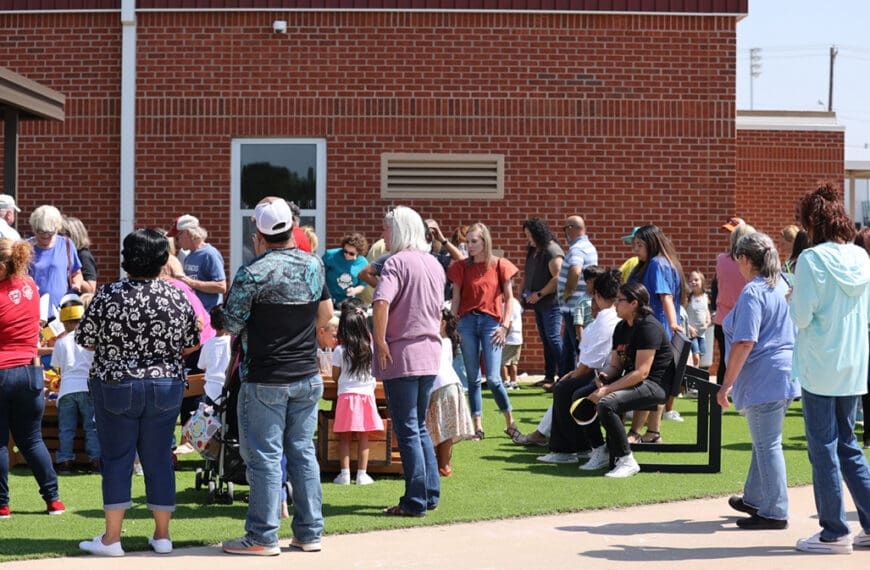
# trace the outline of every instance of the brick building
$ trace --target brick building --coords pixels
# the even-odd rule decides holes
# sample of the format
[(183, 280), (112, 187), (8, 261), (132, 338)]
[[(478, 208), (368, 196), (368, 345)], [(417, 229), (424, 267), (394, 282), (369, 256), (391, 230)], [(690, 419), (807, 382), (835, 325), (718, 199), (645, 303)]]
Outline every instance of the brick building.
[[(528, 217), (542, 217), (556, 230), (568, 214), (582, 213), (604, 264), (619, 264), (630, 252), (619, 238), (636, 225), (655, 222), (673, 237), (685, 268), (710, 270), (723, 238), (715, 229), (736, 211), (775, 217), (771, 230), (781, 222), (773, 187), (768, 207), (752, 198), (757, 179), (777, 169), (754, 168), (768, 140), (763, 132), (735, 130), (735, 24), (748, 11), (748, 0), (455, 0), (137, 0), (71, 0), (0, 0), (0, 47), (6, 67), (66, 95), (66, 122), (21, 125), (18, 200), (25, 213), (47, 201), (82, 218), (93, 234), (97, 259), (104, 277), (115, 276), (119, 237), (136, 226), (167, 226), (182, 212), (198, 216), (234, 271), (242, 259), (250, 230), (247, 220), (259, 194), (281, 192), (300, 203), (327, 247), (335, 246), (343, 233), (356, 229), (376, 240), (384, 210), (389, 204), (406, 203), (447, 228), (482, 220), (492, 228), (495, 245), (520, 266), (526, 252), (520, 224)], [(839, 143), (814, 164), (812, 178), (842, 175), (842, 132)], [(532, 319), (527, 319), (527, 365), (533, 371), (541, 357)], [(802, 150), (820, 141), (811, 137), (794, 144), (800, 159)]]

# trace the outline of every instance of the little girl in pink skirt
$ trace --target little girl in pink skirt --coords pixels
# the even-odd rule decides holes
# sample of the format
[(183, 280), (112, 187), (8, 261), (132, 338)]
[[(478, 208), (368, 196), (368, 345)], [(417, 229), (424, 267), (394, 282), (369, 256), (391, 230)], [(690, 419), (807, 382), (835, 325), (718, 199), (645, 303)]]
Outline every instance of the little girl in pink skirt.
[(354, 299), (342, 302), (338, 330), (339, 345), (333, 351), (333, 378), (337, 379), (338, 393), (333, 431), (339, 435), (340, 473), (334, 480), (334, 484), (347, 485), (351, 484), (350, 469), (350, 450), (353, 433), (358, 435), (358, 451), (356, 483), (361, 486), (371, 484), (375, 482), (366, 472), (369, 456), (368, 433), (384, 431), (384, 425), (376, 406), (375, 393), (376, 381), (372, 374), (372, 344), (365, 313), (360, 302)]

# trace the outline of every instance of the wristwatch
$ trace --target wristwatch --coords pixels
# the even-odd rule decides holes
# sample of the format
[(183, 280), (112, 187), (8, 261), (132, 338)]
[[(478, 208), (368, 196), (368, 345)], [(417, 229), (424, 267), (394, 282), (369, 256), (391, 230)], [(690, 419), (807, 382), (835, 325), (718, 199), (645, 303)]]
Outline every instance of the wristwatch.
[(441, 240), (442, 245), (446, 246), (449, 240), (448, 239), (445, 239)]

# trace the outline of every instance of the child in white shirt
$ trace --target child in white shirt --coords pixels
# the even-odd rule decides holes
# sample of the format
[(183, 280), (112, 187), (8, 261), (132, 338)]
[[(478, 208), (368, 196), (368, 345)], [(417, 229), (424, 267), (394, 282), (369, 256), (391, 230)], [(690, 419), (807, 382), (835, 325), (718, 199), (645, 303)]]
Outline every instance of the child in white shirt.
[(220, 398), (226, 378), (227, 369), (230, 363), (232, 338), (226, 329), (226, 321), (222, 305), (218, 304), (209, 311), (211, 325), (215, 332), (215, 336), (206, 341), (200, 352), (197, 367), (204, 371), (205, 386), (204, 384), (205, 397), (204, 402), (208, 405), (214, 405)]
[(522, 313), (523, 309), (518, 300), (514, 296), (511, 308), (511, 322), (505, 339), (505, 343), (502, 350), (502, 378), (506, 389), (511, 390), (519, 390), (519, 385), (517, 379), (518, 367), (523, 343), (522, 332)]
[(57, 404), (58, 408), (59, 446), (56, 456), (57, 472), (62, 475), (71, 473), (75, 458), (73, 446), (78, 420), (81, 416), (83, 429), (85, 436), (85, 448), (89, 458), (91, 472), (100, 473), (100, 449), (95, 425), (93, 401), (88, 388), (88, 378), (93, 359), (93, 352), (85, 349), (75, 343), (74, 333), (87, 307), (78, 295), (70, 294), (61, 299), (60, 319), (66, 331), (55, 343), (51, 358), (51, 366), (59, 371), (61, 380)]

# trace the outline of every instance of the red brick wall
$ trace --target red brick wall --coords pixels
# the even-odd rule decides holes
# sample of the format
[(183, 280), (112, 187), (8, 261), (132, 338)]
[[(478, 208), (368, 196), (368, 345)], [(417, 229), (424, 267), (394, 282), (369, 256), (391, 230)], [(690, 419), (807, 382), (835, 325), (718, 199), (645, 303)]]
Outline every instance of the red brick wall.
[[(758, 229), (772, 236), (779, 247), (783, 247), (778, 234), (784, 226), (795, 223), (795, 208), (799, 199), (806, 193), (816, 188), (819, 181), (832, 179), (842, 188), (844, 173), (844, 132), (832, 131), (741, 130), (737, 131), (736, 213)], [(791, 251), (782, 251), (781, 255), (786, 258)]]
[[(138, 13), (136, 225), (168, 225), (177, 213), (193, 212), (211, 229), (211, 241), (229, 258), (230, 141), (235, 137), (324, 137), (327, 142), (327, 245), (334, 245), (344, 231), (361, 230), (374, 241), (386, 203), (379, 195), (380, 154), (384, 152), (492, 152), (506, 155), (506, 197), (503, 201), (418, 200), (409, 204), (446, 228), (481, 220), (492, 227), (495, 246), (521, 267), (525, 251), (520, 224), (534, 215), (559, 228), (567, 214), (583, 214), (603, 264), (620, 264), (631, 252), (619, 238), (636, 225), (657, 222), (674, 239), (686, 270), (700, 268), (709, 272), (723, 240), (715, 228), (735, 210), (735, 22), (734, 18), (638, 15), (419, 13), (149, 13)], [(120, 23), (117, 14), (53, 15), (0, 15), (0, 48), (8, 68), (63, 92), (68, 98), (65, 124), (26, 124), (21, 135), (20, 193), (23, 210), (49, 201), (82, 218), (96, 236), (98, 260), (104, 275), (113, 274), (117, 256)], [(528, 318), (524, 369), (539, 371), (541, 354), (533, 321)], [(271, 33), (273, 19), (289, 20), (287, 35)]]

